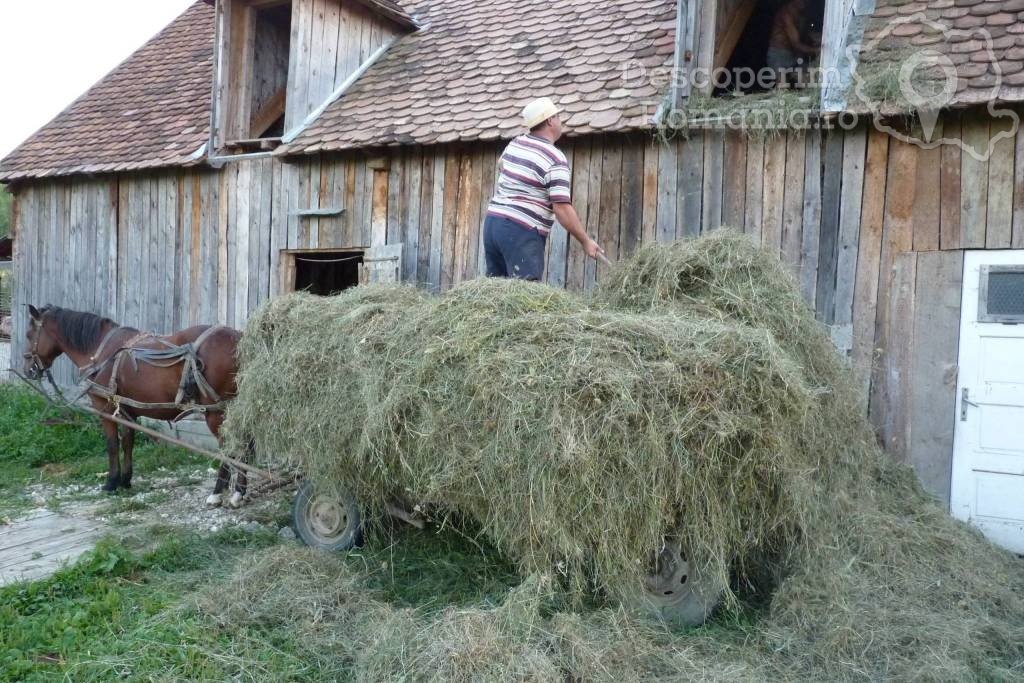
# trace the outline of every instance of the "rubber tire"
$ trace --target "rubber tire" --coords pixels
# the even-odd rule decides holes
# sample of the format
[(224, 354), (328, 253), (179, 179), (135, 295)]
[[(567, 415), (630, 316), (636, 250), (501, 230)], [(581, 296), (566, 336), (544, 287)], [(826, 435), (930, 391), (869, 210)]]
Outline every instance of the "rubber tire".
[(325, 536), (317, 531), (311, 515), (313, 505), (323, 502), (324, 496), (317, 496), (315, 484), (312, 480), (306, 478), (295, 497), (293, 505), (293, 527), (297, 535), (305, 545), (329, 552), (344, 552), (363, 545), (363, 534), (358, 503), (354, 497), (347, 495), (340, 501), (335, 501), (345, 512), (344, 528), (337, 535)]
[(721, 602), (724, 590), (713, 585), (691, 571), (687, 562), (686, 569), (678, 573), (687, 575), (683, 589), (675, 588), (673, 597), (660, 599), (651, 594), (645, 586), (631, 586), (618, 591), (619, 600), (627, 611), (643, 618), (656, 619), (676, 628), (690, 628), (703, 625), (707, 619)]

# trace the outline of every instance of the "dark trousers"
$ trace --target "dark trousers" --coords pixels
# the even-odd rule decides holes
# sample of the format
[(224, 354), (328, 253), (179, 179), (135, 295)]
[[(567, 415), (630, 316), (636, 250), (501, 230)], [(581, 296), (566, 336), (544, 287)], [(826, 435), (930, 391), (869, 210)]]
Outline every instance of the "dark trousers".
[(524, 227), (508, 219), (489, 215), (484, 222), (484, 244), (486, 263), (486, 276), (491, 277), (513, 278), (534, 281), (544, 280), (546, 237), (537, 232)]

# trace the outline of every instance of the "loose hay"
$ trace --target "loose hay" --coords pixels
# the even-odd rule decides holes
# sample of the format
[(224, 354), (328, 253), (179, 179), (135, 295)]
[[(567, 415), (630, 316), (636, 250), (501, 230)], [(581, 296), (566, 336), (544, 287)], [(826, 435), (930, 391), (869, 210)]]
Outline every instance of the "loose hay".
[(603, 588), (640, 578), (642, 564), (669, 531), (680, 528), (688, 554), (725, 587), (730, 566), (756, 552), (789, 547), (798, 535), (806, 505), (806, 465), (797, 446), (804, 417), (813, 400), (798, 371), (765, 330), (694, 317), (637, 315), (589, 308), (580, 299), (541, 285), (490, 280), (470, 282), (438, 300), (403, 288), (359, 289), (328, 300), (302, 295), (276, 300), (258, 313), (245, 336), (240, 394), (231, 415), (233, 434), (251, 434), (271, 452), (289, 452), (316, 480), (349, 487), (369, 508), (366, 518), (373, 520), (388, 499), (403, 498), (414, 504), (438, 502), (473, 518), (496, 545), (520, 563), (524, 575), (559, 567), (574, 591), (583, 592), (591, 582)]
[[(731, 568), (741, 583), (765, 588), (763, 574), (780, 582), (768, 608), (751, 629), (664, 638), (608, 609), (583, 618), (559, 613), (543, 622), (544, 633), (570, 623), (593, 635), (594, 662), (616, 645), (614, 631), (643, 632), (636, 644), (689, 675), (841, 680), (896, 678), (905, 680), (1024, 679), (1024, 574), (1021, 563), (953, 520), (923, 495), (909, 471), (881, 455), (863, 414), (855, 377), (846, 369), (781, 264), (739, 236), (723, 233), (689, 243), (647, 248), (614, 270), (591, 300), (537, 285), (499, 281), (471, 281), (436, 299), (409, 288), (361, 288), (328, 300), (298, 295), (275, 300), (256, 313), (243, 340), (240, 394), (228, 415), (228, 431), (238, 442), (254, 436), (266, 452), (288, 453), (319, 480), (351, 488), (374, 515), (391, 496), (413, 503), (442, 502), (468, 516), (530, 576), (556, 569), (573, 595), (636, 580), (647, 557), (668, 530), (679, 529), (689, 555), (723, 586)], [(445, 658), (436, 655), (401, 660), (439, 680), (461, 680), (457, 673), (429, 664)], [(427, 650), (452, 636), (449, 625), (416, 626), (415, 637)], [(519, 637), (502, 641), (484, 659), (495, 663), (523, 644)], [(548, 671), (551, 643), (538, 640), (537, 671)], [(459, 626), (479, 634), (495, 624), (484, 617)], [(559, 655), (558, 669), (576, 676), (577, 665)], [(614, 614), (615, 629), (597, 626), (603, 615)]]

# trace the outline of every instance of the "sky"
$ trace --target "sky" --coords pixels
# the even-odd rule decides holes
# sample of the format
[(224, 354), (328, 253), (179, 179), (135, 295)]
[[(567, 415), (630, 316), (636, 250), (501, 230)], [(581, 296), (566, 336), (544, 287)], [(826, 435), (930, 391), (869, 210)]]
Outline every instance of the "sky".
[(4, 101), (0, 111), (0, 158), (6, 155), (146, 42), (196, 0), (181, 0), (0, 0), (0, 80), (3, 84)]

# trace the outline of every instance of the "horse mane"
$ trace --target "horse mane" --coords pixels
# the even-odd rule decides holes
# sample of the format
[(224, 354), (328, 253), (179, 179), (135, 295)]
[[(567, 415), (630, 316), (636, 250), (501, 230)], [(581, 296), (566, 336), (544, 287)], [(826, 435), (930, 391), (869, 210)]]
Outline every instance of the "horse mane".
[(105, 324), (117, 325), (111, 319), (86, 312), (80, 312), (53, 306), (48, 306), (41, 311), (44, 316), (50, 316), (55, 321), (59, 333), (66, 344), (74, 350), (84, 353), (92, 351), (100, 342)]

